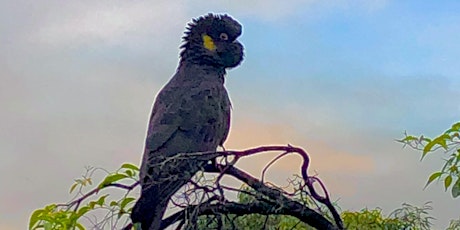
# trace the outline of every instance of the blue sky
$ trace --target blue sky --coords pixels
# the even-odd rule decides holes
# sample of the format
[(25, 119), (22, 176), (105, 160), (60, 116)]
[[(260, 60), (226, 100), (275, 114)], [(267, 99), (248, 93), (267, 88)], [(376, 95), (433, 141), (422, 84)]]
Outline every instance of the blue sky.
[[(343, 209), (359, 210), (365, 207), (381, 207), (387, 214), (405, 202), (418, 205), (433, 200), (435, 229), (443, 229), (450, 219), (459, 218), (458, 200), (453, 200), (438, 184), (422, 190), (428, 175), (442, 165), (441, 157), (433, 154), (420, 163), (418, 153), (404, 148), (393, 140), (402, 137), (404, 131), (414, 134), (437, 135), (459, 119), (460, 109), (457, 99), (460, 95), (460, 42), (460, 3), (456, 1), (434, 1), (346, 0), (318, 1), (313, 0), (277, 1), (134, 1), (67, 1), (48, 0), (40, 2), (21, 0), (0, 2), (0, 96), (3, 111), (0, 115), (0, 181), (8, 186), (0, 191), (0, 229), (24, 229), (31, 211), (49, 203), (64, 202), (71, 197), (66, 193), (74, 178), (79, 177), (87, 164), (113, 170), (124, 162), (140, 163), (146, 126), (154, 96), (174, 72), (177, 65), (180, 40), (186, 24), (192, 18), (211, 12), (227, 12), (243, 24), (243, 36), (239, 39), (245, 46), (246, 55), (242, 66), (229, 71), (226, 82), (233, 104), (232, 130), (226, 145), (231, 149), (242, 149), (261, 145), (290, 143), (305, 148), (312, 156), (312, 167), (324, 181)], [(282, 185), (287, 177), (297, 172), (298, 158), (290, 157), (273, 166), (268, 177)], [(271, 156), (243, 160), (239, 166), (256, 176)]]

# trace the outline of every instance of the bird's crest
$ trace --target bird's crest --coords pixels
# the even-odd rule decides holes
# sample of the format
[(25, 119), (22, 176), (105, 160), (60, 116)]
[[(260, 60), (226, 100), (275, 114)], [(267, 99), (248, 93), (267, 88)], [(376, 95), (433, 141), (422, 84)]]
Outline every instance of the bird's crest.
[(185, 52), (185, 50), (191, 47), (191, 43), (196, 42), (202, 44), (207, 50), (214, 51), (216, 48), (214, 41), (210, 33), (216, 33), (220, 30), (226, 31), (230, 39), (235, 39), (242, 34), (242, 28), (240, 24), (231, 17), (225, 14), (222, 15), (210, 13), (208, 14), (192, 20), (191, 22), (187, 24), (186, 30), (183, 37), (183, 43), (180, 48), (182, 48), (181, 55), (182, 57)]

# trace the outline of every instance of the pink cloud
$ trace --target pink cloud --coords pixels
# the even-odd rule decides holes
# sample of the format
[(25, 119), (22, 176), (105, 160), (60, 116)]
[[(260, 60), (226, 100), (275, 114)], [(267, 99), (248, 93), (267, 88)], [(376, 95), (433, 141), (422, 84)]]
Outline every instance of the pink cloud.
[[(310, 174), (319, 174), (318, 176), (323, 179), (329, 189), (339, 196), (341, 197), (354, 195), (357, 190), (358, 185), (353, 182), (353, 177), (358, 177), (375, 173), (376, 169), (376, 164), (372, 156), (355, 154), (341, 150), (325, 141), (311, 138), (295, 130), (293, 127), (275, 123), (266, 123), (250, 119), (233, 121), (233, 127), (228, 141), (225, 146), (229, 149), (245, 149), (257, 146), (268, 145), (285, 145), (290, 144), (301, 147), (308, 151), (311, 158), (311, 163), (309, 171)], [(296, 174), (300, 174), (301, 158), (294, 154), (286, 156), (270, 167), (267, 173), (267, 180), (282, 186), (288, 185), (286, 180)], [(255, 176), (260, 177), (263, 169), (278, 153), (274, 152), (270, 153), (261, 154), (243, 159), (238, 162), (239, 167)], [(349, 181), (344, 184), (344, 180)]]

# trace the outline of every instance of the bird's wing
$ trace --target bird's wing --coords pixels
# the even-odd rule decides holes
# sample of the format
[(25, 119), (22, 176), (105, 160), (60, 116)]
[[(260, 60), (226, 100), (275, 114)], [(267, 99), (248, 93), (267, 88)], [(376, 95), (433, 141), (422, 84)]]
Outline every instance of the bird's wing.
[(155, 151), (161, 148), (173, 135), (179, 128), (182, 122), (182, 117), (177, 115), (180, 111), (180, 107), (181, 101), (177, 101), (181, 98), (181, 89), (179, 88), (170, 87), (166, 86), (158, 95), (153, 107), (148, 129), (145, 148), (151, 151)]
[(223, 146), (228, 136), (230, 130), (231, 114), (231, 109), (232, 109), (230, 100), (229, 99), (226, 91), (222, 91), (226, 94), (223, 97), (223, 102), (222, 109), (223, 107), (224, 116), (222, 120), (222, 129), (221, 127), (222, 133), (221, 138), (218, 143), (220, 147), (221, 147), (225, 150), (224, 146)]
[(189, 87), (165, 87), (158, 96), (153, 109), (146, 142), (146, 149), (155, 151), (161, 148), (179, 132), (190, 136), (190, 140), (183, 140), (184, 149), (176, 149), (182, 151), (211, 151), (224, 141), (228, 133), (230, 114), (229, 102), (227, 94), (222, 95), (223, 88), (203, 83)]

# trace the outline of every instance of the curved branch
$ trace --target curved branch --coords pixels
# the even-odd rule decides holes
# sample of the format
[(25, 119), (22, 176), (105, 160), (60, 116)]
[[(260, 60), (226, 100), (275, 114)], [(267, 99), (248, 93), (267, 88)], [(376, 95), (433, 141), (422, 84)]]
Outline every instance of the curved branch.
[[(288, 209), (283, 214), (294, 216), (306, 223), (318, 229), (343, 229), (341, 226), (337, 227), (332, 224), (324, 217), (313, 210), (296, 201), (291, 200), (283, 195), (280, 191), (276, 190), (265, 185), (257, 179), (251, 176), (243, 171), (236, 168), (232, 166), (227, 168), (225, 173), (232, 176), (248, 185), (258, 192), (266, 196), (275, 201), (277, 206)], [(215, 167), (212, 165), (208, 165), (205, 169), (206, 172), (219, 172), (217, 167)]]
[[(329, 209), (333, 216), (334, 220), (339, 228), (343, 228), (343, 223), (338, 212), (337, 211), (330, 200), (329, 195), (323, 183), (317, 178), (308, 176), (308, 169), (310, 160), (308, 155), (303, 149), (295, 147), (289, 145), (287, 146), (264, 146), (251, 149), (243, 151), (229, 151), (223, 152), (223, 156), (227, 154), (234, 155), (239, 158), (246, 156), (252, 155), (260, 152), (275, 151), (286, 151), (275, 159), (279, 159), (289, 153), (298, 153), (303, 159), (303, 163), (301, 169), (302, 176), (313, 198), (323, 204)], [(315, 181), (316, 182), (320, 183), (322, 189), (325, 196), (323, 197), (317, 193), (313, 185)], [(271, 161), (270, 164), (271, 164), (275, 161)]]
[(114, 187), (124, 189), (128, 191), (130, 191), (139, 185), (139, 181), (137, 181), (130, 185), (126, 185), (118, 183), (112, 183), (105, 185), (104, 186), (100, 188), (98, 187), (88, 192), (79, 198), (70, 202), (66, 204), (59, 204), (56, 206), (67, 207), (70, 209), (72, 206), (76, 205), (75, 211), (76, 210), (77, 210), (81, 202), (82, 202), (89, 197), (93, 195), (98, 193), (101, 190), (105, 188), (112, 187)]
[[(285, 214), (294, 216), (306, 223), (318, 229), (343, 229), (343, 224), (340, 216), (330, 200), (329, 195), (324, 185), (318, 178), (308, 176), (308, 169), (310, 160), (308, 155), (303, 149), (287, 145), (289, 146), (264, 146), (241, 151), (223, 151), (207, 152), (185, 153), (179, 153), (164, 160), (163, 165), (169, 161), (193, 159), (195, 161), (211, 161), (214, 163), (205, 165), (203, 172), (220, 173), (216, 182), (217, 190), (221, 190), (219, 182), (220, 178), (225, 174), (230, 175), (245, 183), (261, 194), (270, 198), (269, 202), (263, 199), (258, 199), (258, 202), (266, 202), (265, 204), (273, 202), (272, 206), (282, 207), (281, 210), (285, 207), (289, 207), (289, 210), (285, 210)], [(283, 153), (268, 164), (272, 164), (277, 160), (290, 153), (295, 153), (300, 155), (303, 159), (301, 170), (302, 178), (305, 184), (301, 188), (306, 186), (310, 192), (310, 195), (317, 201), (325, 205), (332, 214), (336, 225), (335, 226), (320, 214), (300, 203), (292, 200), (284, 196), (282, 192), (268, 187), (262, 182), (246, 173), (238, 169), (233, 166), (239, 158), (270, 151), (282, 151)], [(200, 212), (206, 213), (210, 210), (218, 211), (222, 212), (226, 210), (229, 212), (225, 202), (221, 198), (221, 202), (213, 205), (204, 203), (199, 206), (190, 205), (186, 207), (183, 213), (179, 212), (174, 215), (163, 220), (161, 226), (169, 226), (169, 221), (176, 221), (180, 220), (184, 221), (183, 215), (187, 214), (187, 209), (196, 208)], [(227, 157), (234, 156), (233, 160), (229, 162), (225, 159), (225, 164), (220, 164), (216, 163), (215, 158), (220, 157)], [(315, 182), (319, 183), (324, 196), (319, 195), (313, 186)], [(233, 210), (237, 210), (241, 211), (241, 207), (232, 203)], [(171, 197), (174, 194), (165, 194), (165, 198)], [(151, 229), (158, 229), (160, 226), (151, 226)], [(260, 206), (251, 208), (257, 211)]]
[[(185, 187), (184, 205), (182, 210), (162, 220), (157, 222), (155, 226), (150, 226), (151, 229), (162, 229), (179, 222), (179, 227), (184, 225), (187, 229), (196, 227), (200, 215), (211, 215), (229, 218), (228, 214), (234, 214), (235, 218), (242, 215), (252, 214), (273, 215), (287, 215), (295, 217), (305, 223), (318, 229), (344, 229), (339, 215), (332, 204), (328, 193), (323, 183), (316, 177), (307, 175), (310, 160), (308, 155), (303, 149), (287, 145), (289, 146), (264, 146), (241, 151), (219, 151), (211, 152), (179, 153), (164, 159), (158, 163), (169, 164), (177, 160), (186, 161), (191, 159), (203, 162), (202, 172), (218, 173), (217, 177), (211, 180), (201, 180), (204, 176), (196, 182), (189, 180), (191, 187)], [(291, 153), (298, 154), (304, 159), (301, 168), (302, 180), (296, 184), (296, 192), (292, 193), (293, 197), (298, 191), (302, 195), (306, 195), (323, 204), (330, 210), (335, 221), (335, 225), (321, 214), (303, 203), (294, 200), (280, 188), (274, 188), (262, 181), (268, 167), (284, 156)], [(271, 151), (278, 151), (283, 153), (272, 160), (264, 169), (262, 173), (262, 180), (255, 178), (234, 166), (237, 161), (244, 157)], [(249, 193), (254, 199), (247, 203), (230, 202), (226, 199), (224, 191), (233, 189), (220, 184), (224, 175), (229, 175), (246, 184), (256, 191)], [(79, 193), (77, 197), (69, 203), (56, 205), (64, 208), (77, 210), (80, 204), (90, 197), (96, 194), (104, 188), (113, 187), (129, 192), (139, 185), (138, 181), (129, 184), (121, 183), (114, 183), (106, 184), (105, 180), (102, 184), (84, 194)], [(169, 202), (174, 194), (162, 194), (161, 198), (165, 203)], [(315, 182), (319, 183), (323, 196), (317, 193), (313, 186)], [(126, 200), (118, 214), (126, 214), (125, 207), (131, 200)], [(177, 176), (177, 171), (166, 171), (163, 173)], [(133, 225), (129, 224), (123, 229), (130, 229)], [(101, 197), (97, 202), (104, 201), (105, 197)], [(222, 220), (218, 220), (217, 224), (222, 226)], [(189, 199), (192, 194), (197, 198)], [(221, 161), (215, 159), (221, 157)], [(234, 222), (230, 221), (234, 228)], [(244, 189), (238, 192), (245, 192)], [(134, 177), (128, 175), (130, 179)], [(310, 192), (306, 191), (306, 186)]]
[(295, 205), (293, 201), (287, 205), (282, 203), (271, 204), (266, 202), (256, 201), (247, 204), (243, 204), (234, 202), (218, 203), (213, 204), (211, 203), (206, 203), (199, 205), (191, 205), (184, 209), (170, 216), (162, 221), (160, 229), (164, 229), (176, 222), (180, 220), (184, 220), (186, 217), (186, 213), (197, 212), (198, 216), (222, 214), (234, 214), (239, 215), (256, 214), (269, 215), (273, 214), (280, 215), (288, 215), (296, 217), (302, 220), (308, 219), (309, 220), (315, 220), (319, 217), (323, 218), (324, 220), (315, 224), (311, 221), (305, 222), (319, 229), (329, 229), (334, 230), (338, 228), (333, 225), (317, 213), (299, 203)]

